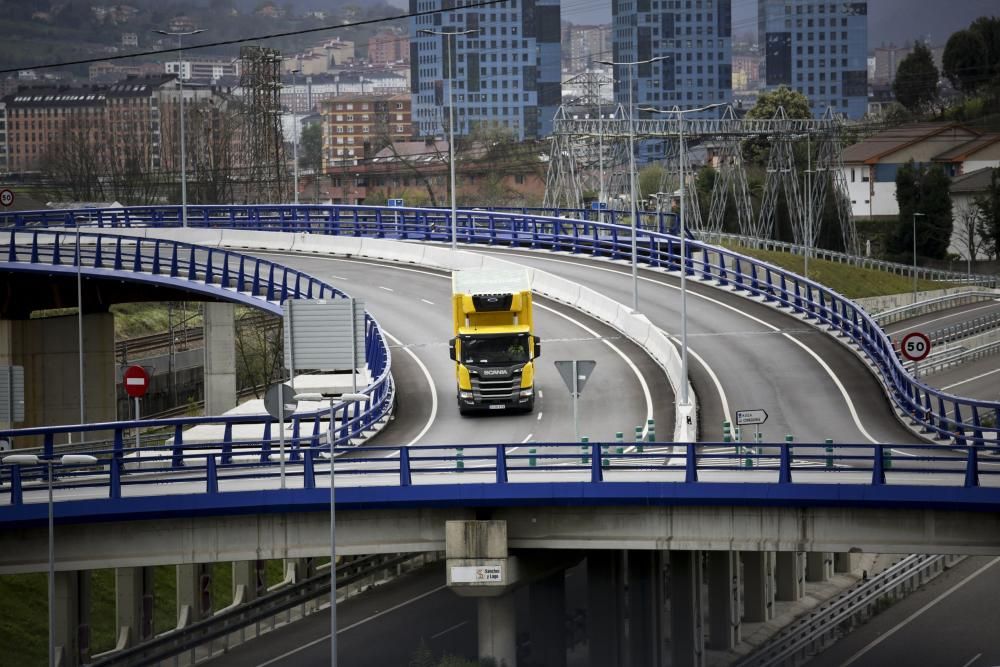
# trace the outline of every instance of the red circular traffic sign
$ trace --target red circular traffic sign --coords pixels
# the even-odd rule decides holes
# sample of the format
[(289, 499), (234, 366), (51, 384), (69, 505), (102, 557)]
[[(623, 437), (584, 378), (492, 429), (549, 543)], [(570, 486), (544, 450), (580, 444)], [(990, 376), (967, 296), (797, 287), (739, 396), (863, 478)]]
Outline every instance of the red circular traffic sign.
[(131, 365), (123, 372), (123, 384), (125, 390), (129, 397), (138, 398), (144, 396), (148, 390), (149, 384), (149, 375), (142, 366), (136, 365)]
[(931, 347), (931, 342), (929, 338), (926, 334), (919, 332), (911, 332), (903, 337), (901, 341), (900, 348), (902, 356), (908, 360), (916, 362), (924, 359), (929, 355)]
[(0, 190), (0, 202), (4, 207), (8, 207), (14, 204), (14, 192), (8, 189)]

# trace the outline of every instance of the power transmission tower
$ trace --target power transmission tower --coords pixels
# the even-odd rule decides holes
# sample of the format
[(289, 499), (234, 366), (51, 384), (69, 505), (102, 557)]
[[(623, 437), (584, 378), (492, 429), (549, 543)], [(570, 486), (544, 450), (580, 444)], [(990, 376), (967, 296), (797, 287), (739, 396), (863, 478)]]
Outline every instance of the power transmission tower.
[(243, 46), (240, 51), (241, 69), (240, 84), (244, 102), (243, 111), (242, 138), (243, 164), (245, 168), (244, 199), (245, 203), (280, 203), (285, 201), (288, 178), (283, 133), (281, 122), (280, 81), (281, 58), (279, 50), (257, 46)]

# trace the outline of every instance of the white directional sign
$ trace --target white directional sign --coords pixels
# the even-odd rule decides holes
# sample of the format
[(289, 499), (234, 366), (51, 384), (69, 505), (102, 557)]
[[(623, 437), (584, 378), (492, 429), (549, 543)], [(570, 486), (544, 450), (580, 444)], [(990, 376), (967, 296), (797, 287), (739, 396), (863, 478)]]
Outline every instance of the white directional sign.
[(572, 396), (581, 393), (589, 377), (596, 365), (596, 361), (592, 360), (561, 360), (554, 363)]
[(769, 415), (762, 409), (752, 409), (750, 410), (741, 410), (736, 412), (736, 422), (738, 426), (749, 425), (757, 425), (765, 423)]
[(484, 565), (466, 566), (451, 566), (451, 583), (502, 583), (503, 579), (502, 564), (482, 564)]
[(925, 334), (920, 332), (912, 332), (903, 336), (900, 346), (901, 355), (908, 360), (916, 362), (924, 359), (930, 354), (931, 344), (929, 337)]

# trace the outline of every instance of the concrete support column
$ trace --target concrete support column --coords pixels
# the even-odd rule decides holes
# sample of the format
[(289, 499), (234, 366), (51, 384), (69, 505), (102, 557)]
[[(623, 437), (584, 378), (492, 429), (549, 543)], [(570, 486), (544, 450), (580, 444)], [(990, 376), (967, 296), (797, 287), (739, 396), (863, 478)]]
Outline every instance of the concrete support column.
[(740, 553), (743, 563), (744, 593), (744, 619), (748, 622), (765, 622), (774, 617), (775, 590), (773, 577), (774, 569), (774, 552), (745, 551)]
[(834, 573), (853, 573), (857, 568), (860, 554), (847, 552), (834, 553)]
[(635, 550), (627, 552), (627, 568), (628, 638), (626, 663), (632, 665), (660, 665), (665, 663), (665, 611), (662, 558), (662, 551)]
[(671, 581), (671, 628), (672, 664), (694, 667), (704, 667), (706, 658), (705, 653), (703, 619), (703, 582), (702, 552), (671, 550), (670, 555)]
[(560, 571), (530, 584), (529, 595), (531, 611), (530, 626), (532, 654), (532, 663), (549, 667), (565, 667), (567, 654), (566, 649), (566, 612), (565, 589), (565, 571)]
[(252, 561), (236, 561), (232, 563), (232, 595), (234, 600), (237, 595), (239, 586), (243, 586), (244, 590), (243, 601), (248, 602), (254, 600), (265, 592), (267, 586), (266, 573), (266, 560), (254, 560)]
[(155, 603), (154, 594), (153, 567), (128, 567), (115, 569), (115, 591), (116, 639), (123, 632), (127, 633), (129, 647), (152, 638), (154, 632), (153, 624)]
[(708, 555), (709, 632), (709, 649), (730, 650), (741, 640), (741, 584), (739, 552), (723, 551), (710, 551)]
[(806, 582), (824, 582), (829, 580), (833, 574), (833, 552), (808, 552), (806, 558)]
[(211, 569), (210, 564), (200, 563), (196, 564), (184, 564), (176, 566), (176, 585), (178, 625), (191, 623), (206, 618), (211, 615), (213, 608), (211, 577)]
[(235, 306), (230, 303), (213, 303), (205, 302), (204, 307), (204, 391), (206, 415), (218, 415), (237, 405), (236, 380), (235, 331)]
[(55, 644), (58, 656), (61, 651), (63, 667), (75, 667), (90, 660), (90, 571), (56, 571), (55, 576), (54, 605), (55, 609)]
[(589, 659), (588, 664), (592, 667), (613, 667), (626, 664), (624, 660), (624, 618), (625, 602), (624, 551), (587, 551), (587, 628)]
[(480, 660), (492, 658), (496, 664), (508, 667), (516, 667), (517, 650), (516, 643), (516, 619), (514, 597), (511, 592), (493, 597), (481, 597), (478, 601), (478, 643)]
[(797, 601), (804, 595), (804, 578), (805, 562), (804, 553), (798, 552), (779, 551), (776, 555), (776, 566), (775, 570), (776, 582), (776, 599), (780, 601)]

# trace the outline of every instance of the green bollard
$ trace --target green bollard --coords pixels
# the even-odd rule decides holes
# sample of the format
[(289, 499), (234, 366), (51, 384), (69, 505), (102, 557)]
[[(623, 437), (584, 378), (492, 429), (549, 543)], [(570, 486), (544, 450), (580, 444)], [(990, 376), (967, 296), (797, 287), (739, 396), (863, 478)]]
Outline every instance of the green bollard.
[(656, 441), (655, 434), (655, 419), (647, 419), (647, 442), (651, 443)]
[(890, 469), (892, 465), (891, 447), (885, 446), (883, 449), (883, 468), (886, 470)]
[(581, 463), (585, 465), (589, 464), (590, 460), (589, 453), (590, 449), (588, 445), (589, 439), (587, 436), (581, 436)]
[(636, 451), (641, 454), (644, 450), (643, 443), (642, 430), (642, 426), (635, 426), (635, 436), (634, 440), (636, 444)]
[(723, 443), (731, 443), (730, 426), (730, 422), (724, 420), (722, 423)]
[(623, 444), (624, 442), (624, 436), (623, 432), (616, 432), (615, 435), (615, 442), (618, 444)]
[(464, 453), (464, 448), (460, 447), (456, 447), (457, 467), (459, 471), (464, 470), (464, 459), (463, 461)]
[(536, 452), (537, 454), (536, 448), (529, 448), (529, 467), (536, 467)]
[(826, 456), (825, 463), (827, 469), (831, 469), (834, 467), (833, 450), (833, 439), (828, 437), (825, 441), (825, 448)]

